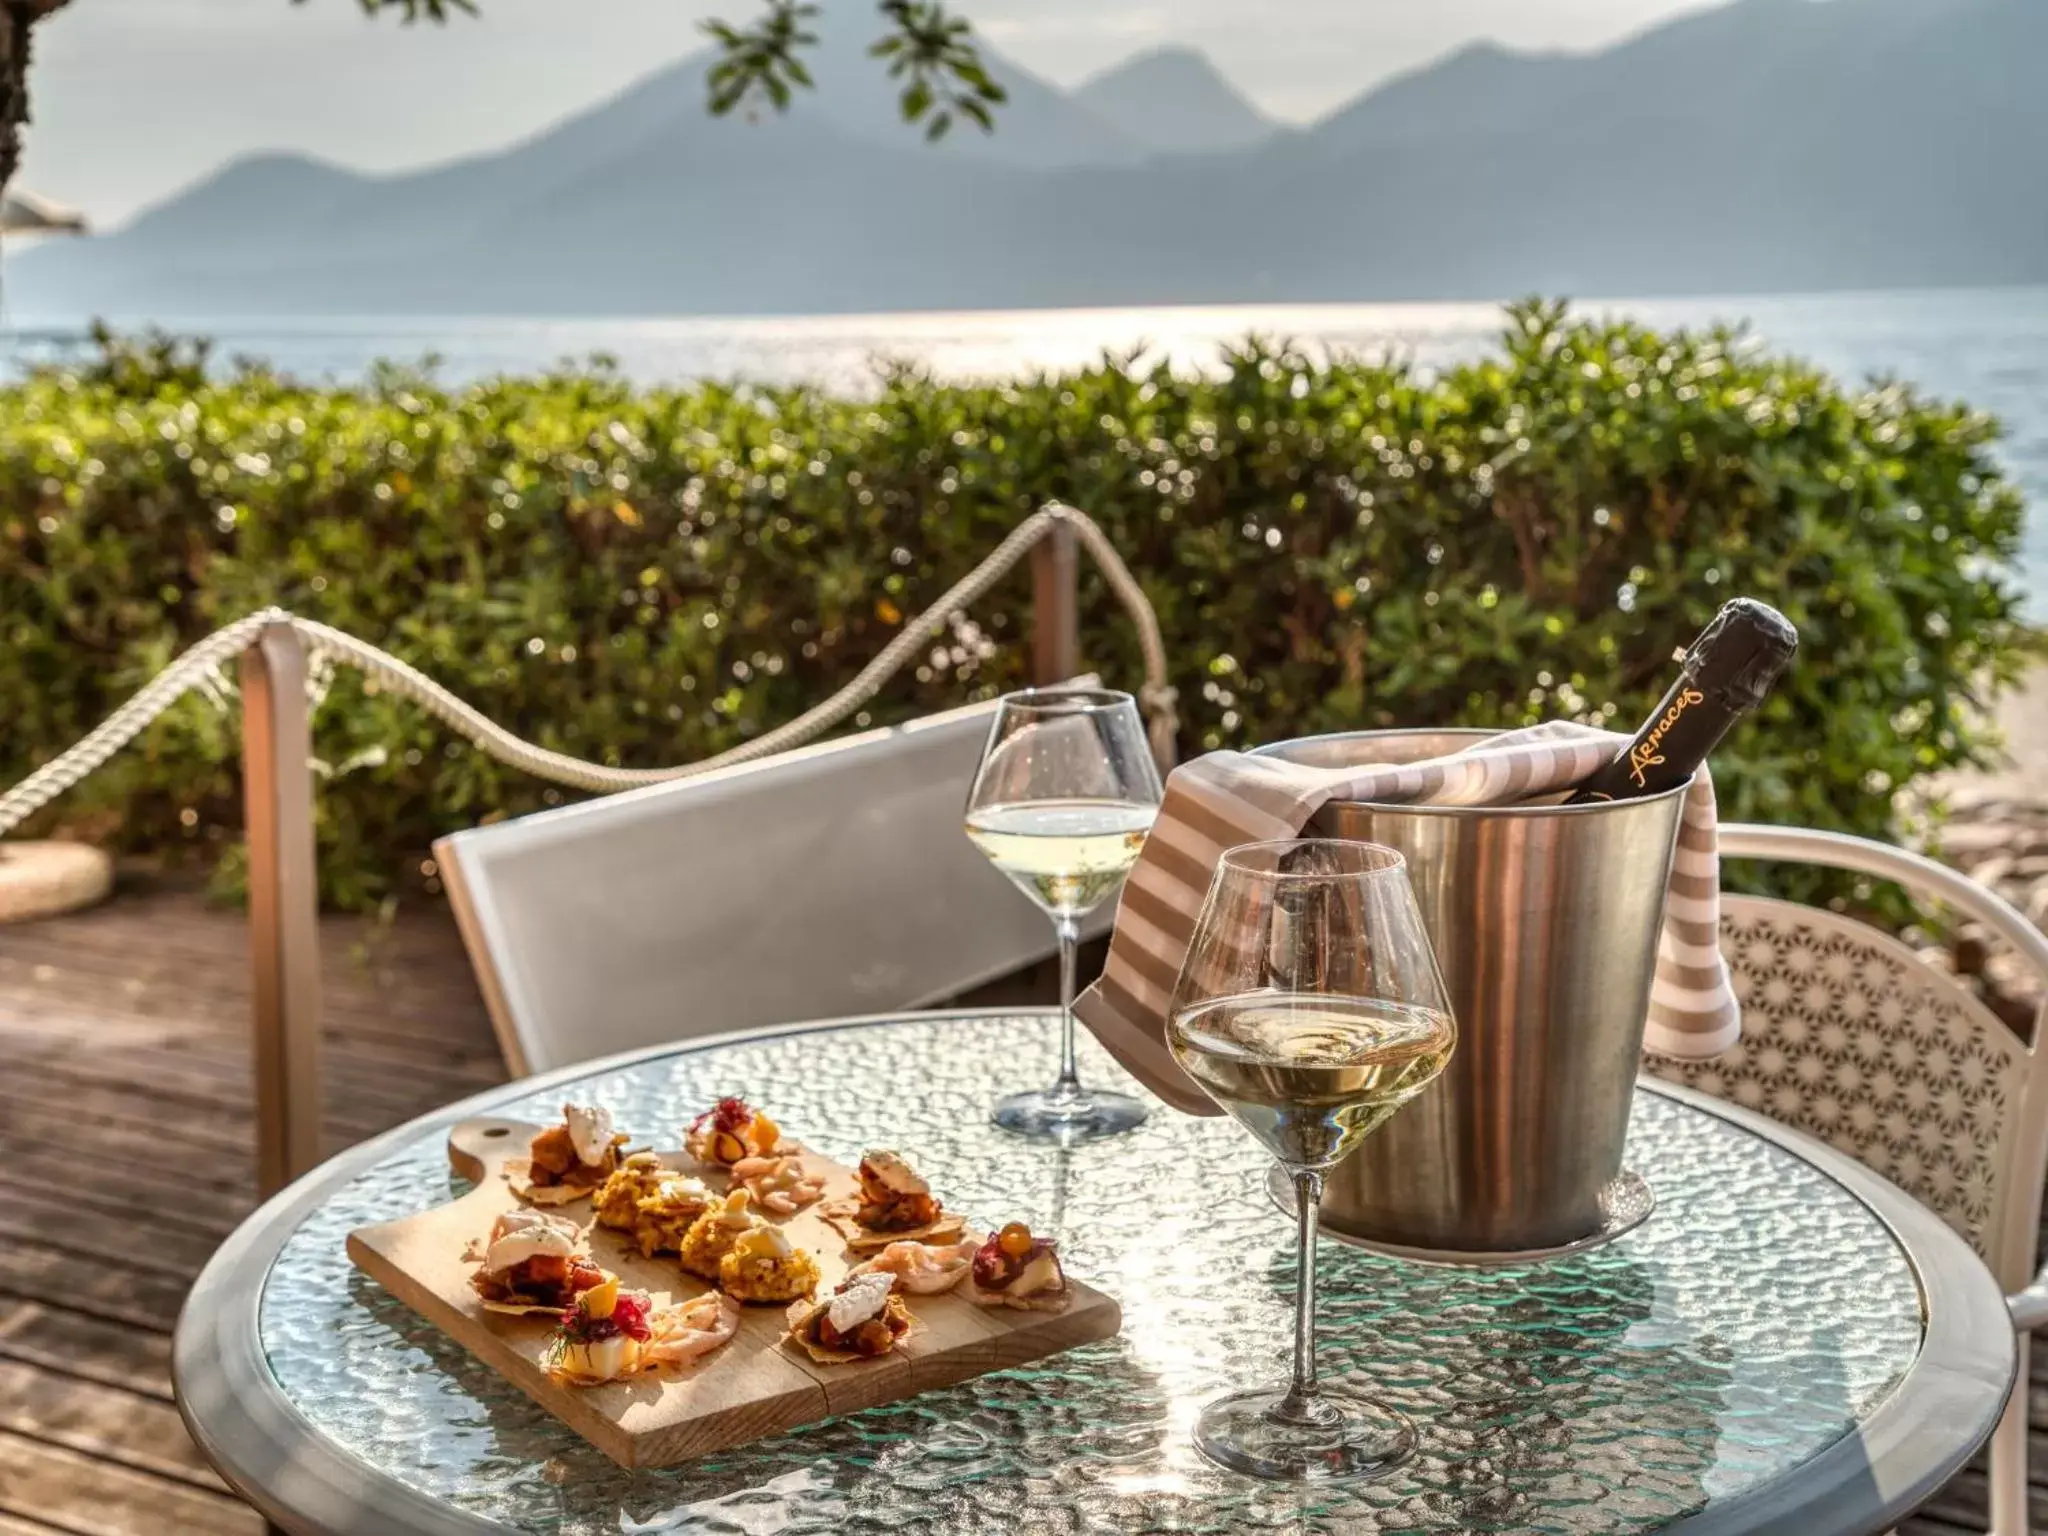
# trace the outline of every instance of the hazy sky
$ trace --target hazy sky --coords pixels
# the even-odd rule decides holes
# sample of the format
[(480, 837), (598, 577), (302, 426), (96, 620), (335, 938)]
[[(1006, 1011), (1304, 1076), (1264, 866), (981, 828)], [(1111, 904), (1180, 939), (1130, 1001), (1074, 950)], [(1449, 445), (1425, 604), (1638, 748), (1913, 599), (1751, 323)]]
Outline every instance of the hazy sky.
[[(370, 170), (412, 166), (496, 146), (536, 129), (701, 46), (700, 19), (750, 17), (755, 0), (479, 0), (484, 16), (439, 27), (366, 21), (352, 0), (78, 0), (39, 28), (23, 185), (84, 209), (103, 229), (240, 153), (291, 148)], [(1254, 100), (1277, 117), (1306, 122), (1381, 79), (1482, 37), (1521, 47), (1592, 48), (1712, 0), (975, 0), (960, 7), (1006, 55), (1063, 85), (1166, 41), (1200, 46)]]

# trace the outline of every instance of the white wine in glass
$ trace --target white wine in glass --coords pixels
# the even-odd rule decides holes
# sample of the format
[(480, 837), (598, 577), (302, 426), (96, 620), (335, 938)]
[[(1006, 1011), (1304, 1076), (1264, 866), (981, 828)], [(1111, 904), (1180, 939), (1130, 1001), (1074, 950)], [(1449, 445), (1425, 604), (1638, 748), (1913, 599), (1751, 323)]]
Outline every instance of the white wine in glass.
[(1167, 1039), (1181, 1067), (1281, 1162), (1293, 1181), (1297, 1210), (1297, 1285), (1293, 1375), (1288, 1387), (1235, 1391), (1206, 1405), (1196, 1421), (1196, 1445), (1211, 1461), (1250, 1476), (1300, 1482), (1378, 1477), (1413, 1454), (1414, 1426), (1394, 1408), (1352, 1395), (1332, 1399), (1317, 1388), (1313, 1340), (1317, 1217), (1325, 1173), (1441, 1074), (1455, 1049), (1456, 1031), (1443, 985), (1400, 854), (1375, 844), (1308, 839), (1232, 847), (1220, 859), (1179, 976), (1168, 1018)]
[(1174, 1020), (1173, 1039), (1176, 1058), (1202, 1088), (1289, 1167), (1332, 1167), (1443, 1071), (1455, 1046), (1455, 1028), (1448, 1014), (1423, 1005), (1298, 993), (1262, 992), (1220, 998), (1192, 1007)]
[(1114, 893), (1137, 857), (1158, 810), (1156, 805), (1116, 801), (1071, 801), (1047, 800), (991, 805), (974, 811), (967, 817), (966, 834), (992, 863), (1054, 917), (1086, 915)]
[(1050, 1088), (1007, 1095), (995, 1106), (994, 1119), (1003, 1128), (1034, 1139), (1073, 1143), (1132, 1129), (1146, 1118), (1144, 1105), (1127, 1095), (1089, 1090), (1079, 1082), (1072, 1007), (1080, 920), (1112, 897), (1140, 853), (1163, 791), (1135, 703), (1129, 695), (1108, 690), (1069, 687), (1027, 690), (1002, 699), (966, 806), (965, 831), (976, 847), (1053, 921), (1060, 950), (1061, 1074)]

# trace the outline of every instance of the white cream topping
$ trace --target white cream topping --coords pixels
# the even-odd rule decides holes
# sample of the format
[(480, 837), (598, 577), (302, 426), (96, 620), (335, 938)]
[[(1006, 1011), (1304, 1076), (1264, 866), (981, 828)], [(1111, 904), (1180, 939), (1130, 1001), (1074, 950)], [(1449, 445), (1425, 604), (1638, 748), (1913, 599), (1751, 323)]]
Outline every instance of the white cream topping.
[(779, 1263), (792, 1259), (796, 1251), (783, 1229), (770, 1225), (765, 1225), (747, 1233), (735, 1246), (735, 1251), (747, 1259), (771, 1259)]
[(1017, 1278), (1008, 1289), (1012, 1294), (1022, 1297), (1060, 1288), (1063, 1282), (1055, 1257), (1048, 1251), (1042, 1251), (1029, 1260)]
[(715, 1218), (716, 1225), (732, 1230), (744, 1230), (753, 1226), (757, 1220), (750, 1211), (751, 1195), (746, 1189), (736, 1189), (729, 1193)]
[(710, 1205), (716, 1196), (700, 1178), (679, 1174), (663, 1178), (656, 1184), (655, 1195), (661, 1202), (704, 1206)]
[(836, 1332), (845, 1335), (862, 1323), (881, 1314), (894, 1284), (894, 1277), (885, 1273), (869, 1272), (849, 1277), (843, 1286), (827, 1303), (826, 1318)]
[(501, 1214), (494, 1225), (484, 1261), (486, 1273), (500, 1273), (528, 1259), (543, 1256), (569, 1257), (573, 1254), (578, 1230), (573, 1224), (561, 1218), (540, 1212), (508, 1211)]
[(931, 1191), (928, 1182), (914, 1172), (897, 1153), (885, 1150), (869, 1150), (863, 1154), (863, 1162), (871, 1174), (888, 1189), (903, 1195), (926, 1195)]
[(610, 1112), (601, 1106), (581, 1106), (565, 1105), (565, 1119), (570, 1139), (579, 1160), (587, 1166), (596, 1166), (602, 1162), (614, 1136), (614, 1126)]

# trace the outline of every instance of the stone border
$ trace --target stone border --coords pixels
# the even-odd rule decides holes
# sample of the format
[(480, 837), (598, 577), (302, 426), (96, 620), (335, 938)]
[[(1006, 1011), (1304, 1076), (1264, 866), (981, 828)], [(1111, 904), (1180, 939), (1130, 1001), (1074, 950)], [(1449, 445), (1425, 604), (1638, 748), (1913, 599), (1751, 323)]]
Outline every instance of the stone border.
[(93, 905), (109, 896), (113, 883), (113, 861), (105, 852), (84, 843), (56, 841), (0, 842), (0, 924), (58, 915)]

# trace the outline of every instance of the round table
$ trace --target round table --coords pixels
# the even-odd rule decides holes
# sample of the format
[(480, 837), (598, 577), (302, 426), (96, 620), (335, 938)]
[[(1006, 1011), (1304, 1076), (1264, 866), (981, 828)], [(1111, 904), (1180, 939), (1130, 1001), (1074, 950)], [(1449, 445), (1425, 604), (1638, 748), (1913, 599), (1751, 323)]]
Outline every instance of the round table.
[[(1884, 1531), (1952, 1475), (1991, 1433), (2015, 1370), (2015, 1343), (1998, 1287), (1964, 1243), (1918, 1204), (1842, 1157), (1752, 1114), (1648, 1080), (1638, 1091), (1627, 1154), (1660, 1200), (1646, 1224), (1604, 1248), (1550, 1264), (1480, 1271), (1411, 1265), (1326, 1242), (1320, 1263), (1320, 1363), (1328, 1386), (1368, 1390), (1406, 1409), (1421, 1430), (1418, 1456), (1384, 1482), (1312, 1491), (1259, 1484), (1210, 1468), (1188, 1439), (1195, 1409), (1221, 1389), (1283, 1378), (1295, 1281), (1290, 1224), (1266, 1199), (1262, 1154), (1234, 1123), (1159, 1111), (1135, 1134), (1066, 1151), (1017, 1143), (986, 1121), (997, 1092), (1051, 1078), (1054, 1028), (1047, 1015), (980, 1011), (827, 1022), (670, 1046), (510, 1085), (422, 1118), (331, 1161), (264, 1205), (220, 1249), (193, 1290), (174, 1340), (178, 1398), (193, 1436), (224, 1477), (291, 1533), (675, 1532), (1462, 1531), (1851, 1533)], [(956, 1209), (1057, 1232), (1071, 1270), (1123, 1302), (1118, 1338), (661, 1471), (624, 1472), (351, 1267), (343, 1243), (351, 1227), (412, 1212), (456, 1193), (442, 1134), (453, 1121), (485, 1112), (551, 1120), (572, 1085), (640, 1139), (672, 1145), (696, 1110), (735, 1092), (770, 1108), (792, 1134), (845, 1163), (873, 1143), (902, 1147)], [(1093, 1049), (1083, 1067), (1099, 1083), (1123, 1076)]]

